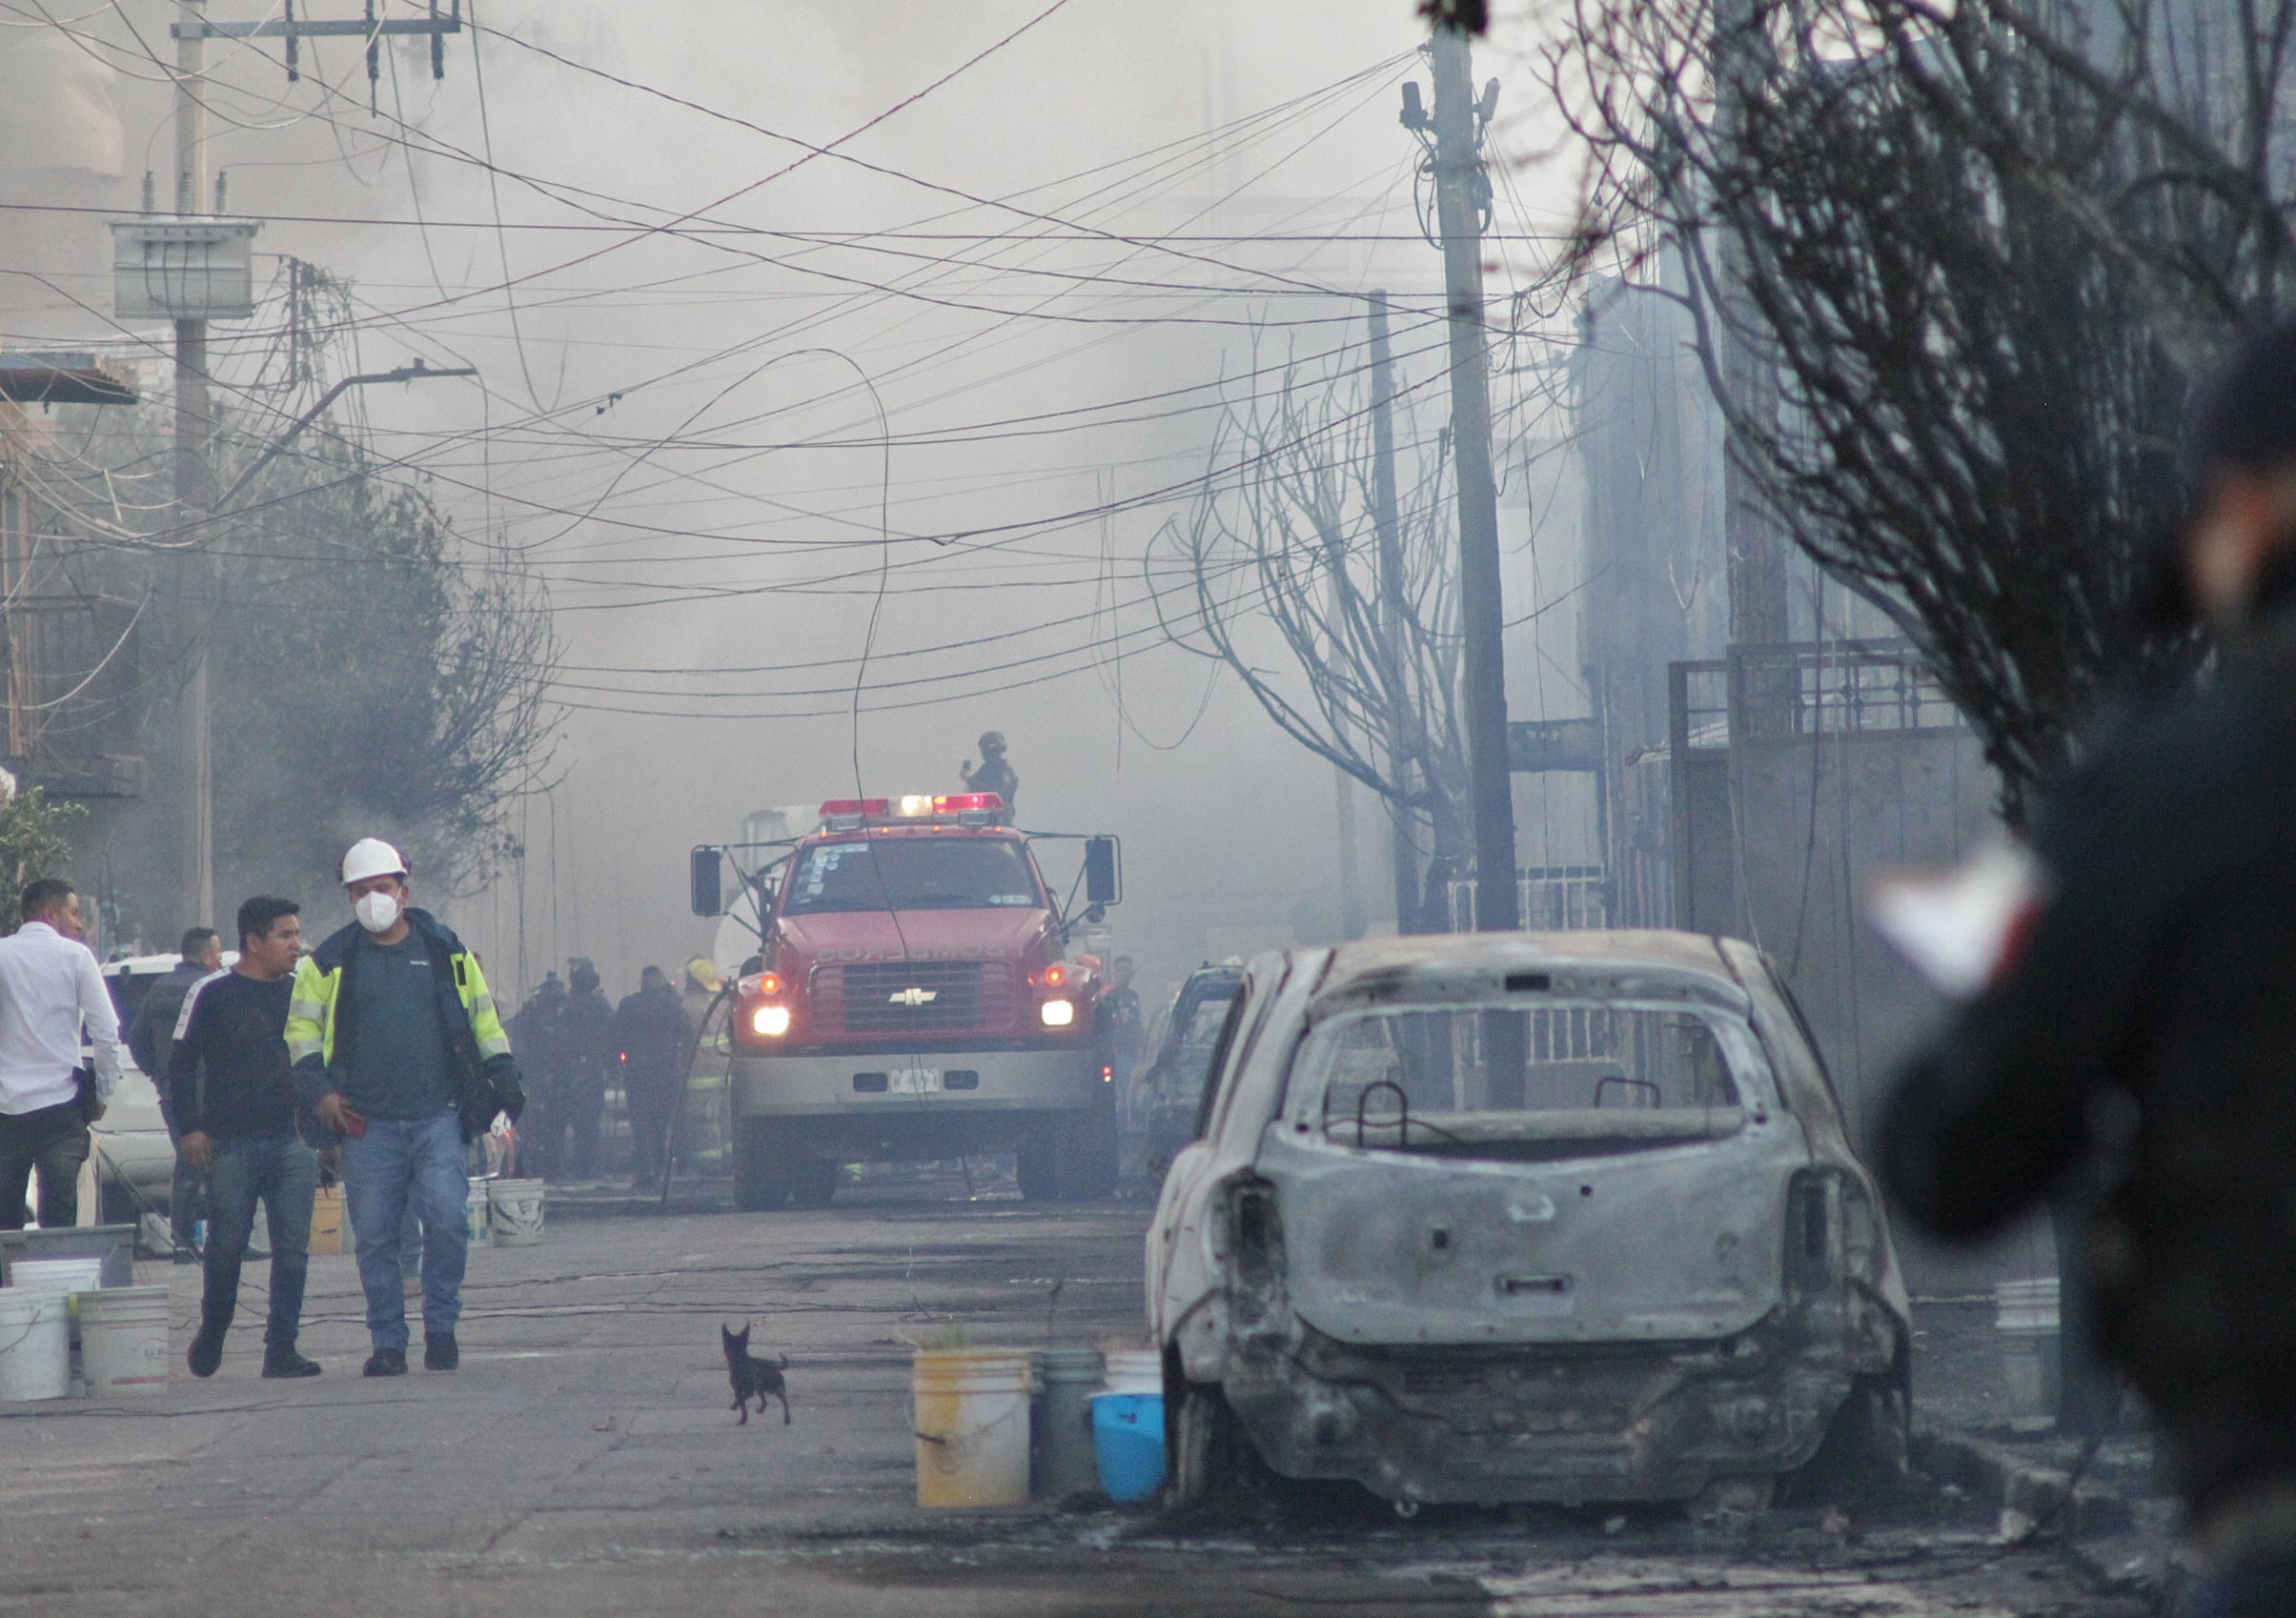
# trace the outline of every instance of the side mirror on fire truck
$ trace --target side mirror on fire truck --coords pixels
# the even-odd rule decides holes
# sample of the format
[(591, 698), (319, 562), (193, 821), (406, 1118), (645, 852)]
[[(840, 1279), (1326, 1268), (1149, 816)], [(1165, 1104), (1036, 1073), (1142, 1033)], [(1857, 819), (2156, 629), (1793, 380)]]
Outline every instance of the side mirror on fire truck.
[(1097, 907), (1117, 902), (1122, 895), (1118, 857), (1118, 840), (1112, 837), (1095, 837), (1087, 839), (1085, 847), (1084, 877), (1087, 904)]
[(714, 847), (697, 847), (692, 850), (689, 859), (690, 907), (697, 917), (716, 917), (723, 914), (722, 875), (722, 851)]

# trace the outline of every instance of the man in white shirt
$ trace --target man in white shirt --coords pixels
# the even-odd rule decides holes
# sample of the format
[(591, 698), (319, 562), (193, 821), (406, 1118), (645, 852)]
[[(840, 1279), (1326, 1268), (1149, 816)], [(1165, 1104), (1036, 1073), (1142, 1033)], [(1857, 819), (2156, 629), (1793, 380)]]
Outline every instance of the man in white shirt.
[[(119, 1071), (119, 1027), (93, 954), (80, 940), (85, 931), (78, 894), (68, 880), (44, 877), (22, 892), (23, 926), (0, 941), (0, 1230), (24, 1227), (28, 1182), (35, 1167), (39, 1174), (38, 1221), (43, 1227), (71, 1226), (78, 1222), (77, 1176), (90, 1152), (89, 1124), (103, 1115)], [(78, 1082), (83, 1028), (93, 1051), (94, 1096), (83, 1101)]]

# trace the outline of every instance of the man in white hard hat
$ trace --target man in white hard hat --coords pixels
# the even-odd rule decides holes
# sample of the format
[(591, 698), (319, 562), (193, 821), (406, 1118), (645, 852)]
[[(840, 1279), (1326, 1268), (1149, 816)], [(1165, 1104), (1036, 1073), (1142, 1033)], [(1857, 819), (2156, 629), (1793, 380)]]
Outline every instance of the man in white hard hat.
[(391, 844), (369, 837), (351, 846), (340, 872), (356, 919), (302, 960), (296, 974), (285, 1036), (298, 1079), (322, 1124), (344, 1139), (344, 1175), (373, 1349), (362, 1373), (371, 1377), (405, 1375), (408, 1333), (401, 1276), (401, 1224), (410, 1201), (421, 1222), (425, 1368), (453, 1371), (459, 1363), (456, 1334), (467, 1248), (465, 1143), (486, 1130), (498, 1111), (516, 1118), (525, 1099), (510, 1045), (477, 959), (429, 912), (410, 907), (407, 863)]

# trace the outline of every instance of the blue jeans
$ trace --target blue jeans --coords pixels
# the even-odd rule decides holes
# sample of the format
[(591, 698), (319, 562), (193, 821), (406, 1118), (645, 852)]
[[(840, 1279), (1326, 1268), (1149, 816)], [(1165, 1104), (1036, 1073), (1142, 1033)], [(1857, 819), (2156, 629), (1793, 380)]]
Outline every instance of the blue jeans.
[(374, 1349), (404, 1351), (408, 1343), (401, 1264), (402, 1222), (411, 1204), (421, 1224), (422, 1323), (427, 1336), (452, 1334), (459, 1319), (468, 1238), (468, 1186), (457, 1114), (449, 1109), (418, 1120), (370, 1119), (364, 1135), (344, 1141), (344, 1177)]
[(271, 1279), (265, 1344), (292, 1348), (296, 1340), (308, 1269), (307, 1250), (318, 1173), (316, 1154), (295, 1138), (273, 1140), (218, 1140), (207, 1176), (210, 1227), (204, 1257), (202, 1324), (218, 1336), (228, 1329), (235, 1311), (243, 1260), (252, 1235), (255, 1204), (259, 1197), (265, 1205), (271, 1255)]

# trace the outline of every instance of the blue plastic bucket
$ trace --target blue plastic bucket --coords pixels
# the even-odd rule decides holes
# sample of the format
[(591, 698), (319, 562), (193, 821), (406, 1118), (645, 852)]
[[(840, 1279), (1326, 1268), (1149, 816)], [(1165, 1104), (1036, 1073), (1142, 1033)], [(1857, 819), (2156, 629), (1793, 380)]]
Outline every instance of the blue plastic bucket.
[(1117, 1503), (1133, 1503), (1153, 1498), (1161, 1487), (1165, 1477), (1164, 1404), (1161, 1394), (1101, 1393), (1092, 1398), (1092, 1426), (1097, 1470), (1104, 1490)]

